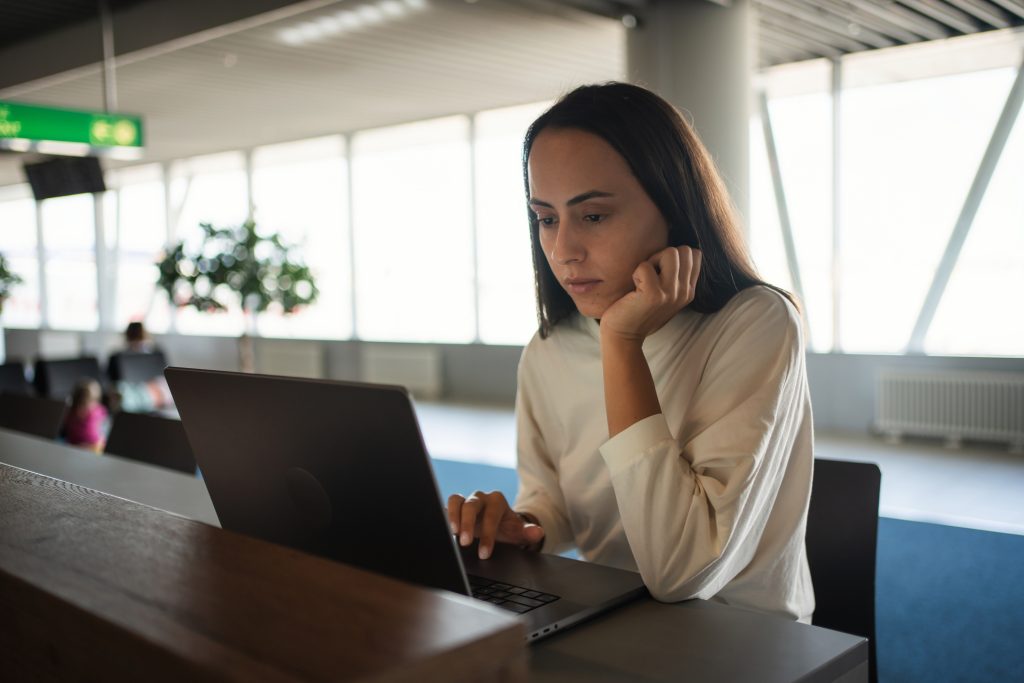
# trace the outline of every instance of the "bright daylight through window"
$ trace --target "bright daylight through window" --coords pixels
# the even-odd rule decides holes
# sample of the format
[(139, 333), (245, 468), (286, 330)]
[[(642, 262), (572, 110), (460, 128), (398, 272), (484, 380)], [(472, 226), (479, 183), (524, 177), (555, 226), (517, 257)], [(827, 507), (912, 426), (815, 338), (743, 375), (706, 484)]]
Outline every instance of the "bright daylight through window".
[[(839, 116), (838, 199), (838, 240), (835, 265), (832, 261), (831, 124), (830, 63), (820, 62), (777, 67), (764, 74), (770, 114), (815, 350), (863, 353), (903, 353), (909, 349), (911, 334), (993, 132), (1021, 62), (1010, 35), (994, 34), (848, 56), (843, 61)], [(1024, 173), (1024, 126), (1018, 117), (923, 343), (926, 353), (986, 355), (1024, 355), (1024, 313), (1008, 309), (1008, 294), (1024, 288), (1024, 194), (1019, 190)], [(758, 264), (769, 278), (791, 286), (763, 137), (758, 127), (752, 148), (753, 180), (752, 243)], [(832, 339), (833, 322), (840, 338)]]
[[(0, 250), (25, 282), (15, 288), (3, 311), (6, 326), (85, 330), (122, 328), (129, 320), (143, 319), (152, 331), (237, 336), (246, 324), (237, 306), (215, 316), (171, 307), (155, 286), (155, 260), (165, 245), (183, 238), (192, 245), (201, 237), (200, 221), (223, 227), (241, 224), (252, 210), (258, 227), (296, 245), (317, 278), (319, 301), (287, 317), (272, 308), (257, 318), (259, 334), (270, 337), (461, 343), (524, 344), (537, 327), (520, 154), (525, 127), (550, 103), (539, 103), (255, 148), (108, 172), (99, 245), (91, 195), (44, 200), (37, 211), (26, 186), (0, 187)], [(792, 289), (798, 272), (813, 352), (1024, 355), (1024, 313), (1008, 307), (1008, 293), (1024, 290), (1024, 122), (1015, 124), (923, 340), (912, 349), (911, 335), (948, 243), (1019, 66), (1019, 50), (1004, 32), (851, 55), (841, 60), (838, 118), (833, 115), (833, 63), (821, 60), (774, 67), (759, 75), (769, 116), (765, 122), (759, 107), (752, 121), (750, 243), (758, 267), (767, 280)], [(796, 263), (789, 263), (777, 199), (783, 197)], [(769, 125), (782, 186), (773, 184), (764, 123)]]
[(375, 340), (469, 342), (475, 337), (473, 296), (472, 227), (468, 118), (459, 116), (358, 133), (353, 140), (353, 211), (356, 276), (356, 329), (360, 338)]

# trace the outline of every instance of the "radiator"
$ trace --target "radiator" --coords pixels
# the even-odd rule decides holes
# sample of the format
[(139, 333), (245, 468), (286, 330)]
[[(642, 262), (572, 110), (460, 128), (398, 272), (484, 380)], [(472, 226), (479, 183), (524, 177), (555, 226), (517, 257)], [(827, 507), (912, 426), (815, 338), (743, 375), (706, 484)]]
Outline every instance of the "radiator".
[(437, 399), (441, 396), (443, 380), (441, 348), (433, 346), (423, 345), (373, 344), (367, 343), (362, 346), (361, 354), (362, 362), (362, 377), (364, 381), (385, 384), (401, 385), (409, 389), (416, 398), (425, 399)]
[(929, 373), (883, 372), (877, 377), (875, 427), (888, 437), (897, 440), (904, 435), (912, 435), (944, 438), (949, 446), (959, 446), (963, 438), (1008, 443), (1014, 453), (1024, 452), (1024, 373), (960, 372), (933, 372)]
[(266, 374), (314, 378), (324, 378), (324, 364), (323, 347), (321, 343), (314, 341), (270, 340), (259, 338), (256, 350), (256, 371)]

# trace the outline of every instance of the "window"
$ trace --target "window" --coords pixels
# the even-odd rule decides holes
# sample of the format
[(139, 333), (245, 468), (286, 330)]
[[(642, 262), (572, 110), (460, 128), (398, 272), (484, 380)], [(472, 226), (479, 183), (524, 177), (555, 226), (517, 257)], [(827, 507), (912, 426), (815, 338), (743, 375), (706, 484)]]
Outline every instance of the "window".
[[(927, 353), (944, 354), (1024, 355), (1024, 307), (1019, 300), (1019, 293), (1024, 291), (1024, 112), (1018, 117), (967, 238), (925, 341)], [(1006, 75), (1013, 77), (1012, 69)]]
[(45, 277), (48, 325), (53, 328), (72, 330), (97, 330), (99, 322), (95, 249), (96, 238), (94, 196), (89, 193), (49, 199), (41, 201), (41, 216), (43, 243), (45, 251)]
[[(840, 110), (838, 271), (831, 265), (831, 110), (827, 62), (810, 62), (773, 68), (763, 74), (801, 272), (814, 349), (867, 353), (906, 352), (911, 333), (1019, 67), (1019, 48), (1005, 31), (847, 56), (843, 59)], [(927, 353), (1024, 355), (1024, 318), (1002, 305), (1006, 294), (1024, 287), (1023, 233), (1024, 197), (1019, 188), (1024, 172), (1024, 133), (1019, 120), (1001, 159), (924, 342)], [(782, 285), (786, 264), (764, 146), (752, 145), (752, 250), (764, 276)], [(837, 315), (841, 338), (833, 340), (826, 321)], [(832, 281), (839, 295), (832, 311)]]
[(527, 128), (551, 103), (540, 103), (484, 112), (477, 114), (475, 124), (475, 169), (479, 320), (479, 337), (484, 343), (525, 344), (537, 328), (533, 270), (522, 170), (522, 146)]
[[(174, 162), (171, 168), (171, 223), (169, 230), (170, 241), (185, 240), (187, 249), (196, 249), (201, 242), (202, 234), (200, 223), (208, 222), (218, 227), (238, 226), (246, 220), (248, 213), (248, 196), (244, 158), (242, 152), (230, 152)], [(178, 309), (175, 320), (177, 331), (187, 334), (201, 334), (235, 336), (243, 332), (245, 324), (239, 302), (230, 306), (226, 312), (211, 313), (199, 312), (189, 307)]]
[(770, 283), (789, 290), (793, 289), (776, 202), (760, 115), (754, 117), (749, 131), (751, 172), (750, 177), (750, 199), (749, 248), (760, 277)]
[(116, 209), (107, 215), (107, 223), (114, 226), (108, 233), (107, 244), (118, 257), (114, 293), (114, 327), (120, 331), (131, 321), (144, 321), (147, 329), (153, 332), (165, 332), (169, 327), (170, 305), (165, 296), (155, 286), (158, 274), (155, 264), (167, 241), (165, 194), (162, 170), (158, 165), (146, 165), (128, 168), (111, 173), (108, 186), (116, 188)]
[[(988, 72), (956, 75), (851, 88), (844, 95), (842, 228), (843, 268), (841, 275), (841, 308), (844, 351), (863, 352), (904, 350), (926, 293), (981, 158), (1009, 86), (1005, 75)], [(850, 70), (855, 75), (859, 66), (852, 63)]]
[[(812, 349), (826, 351), (833, 347), (832, 246), (832, 188), (831, 65), (823, 59), (780, 67), (772, 71), (765, 80), (771, 120), (803, 291), (804, 314), (810, 331)], [(771, 266), (765, 274), (769, 281), (792, 290), (793, 286), (786, 259), (773, 189), (768, 173), (763, 130), (758, 121), (758, 130), (751, 135), (751, 145), (763, 158), (762, 186), (751, 193), (760, 202), (751, 221), (768, 220), (766, 229), (751, 229), (756, 238), (755, 257), (764, 250), (766, 236), (772, 241), (771, 257), (765, 261)], [(785, 267), (785, 276), (780, 271), (780, 265)], [(764, 213), (772, 213), (769, 220)]]
[(13, 288), (9, 299), (3, 303), (2, 322), (3, 326), (14, 328), (35, 328), (41, 325), (41, 313), (38, 277), (39, 273), (35, 203), (27, 184), (0, 188), (0, 252), (7, 258), (10, 269), (22, 278), (23, 283)]
[(320, 294), (317, 302), (308, 308), (286, 316), (277, 311), (269, 311), (259, 316), (258, 329), (262, 336), (317, 338), (348, 338), (352, 333), (351, 280), (347, 184), (348, 178), (343, 137), (333, 136), (258, 148), (253, 153), (253, 193), (257, 225), (264, 231), (280, 233), (285, 242), (298, 247), (297, 254), (313, 271)]
[[(119, 329), (139, 318), (152, 330), (235, 336), (247, 327), (238, 302), (218, 315), (183, 309), (174, 314), (163, 292), (156, 291), (154, 262), (165, 245), (183, 239), (194, 249), (201, 238), (200, 221), (223, 227), (238, 226), (252, 213), (262, 231), (280, 233), (313, 269), (321, 292), (319, 302), (292, 315), (273, 310), (260, 314), (256, 325), (261, 336), (411, 342), (525, 344), (536, 329), (533, 274), (521, 166), (521, 144), (527, 127), (549, 104), (538, 103), (476, 113), (475, 117), (456, 116), (354, 133), (349, 151), (340, 135), (259, 147), (252, 152), (251, 198), (244, 154), (237, 151), (173, 161), (166, 178), (155, 163), (109, 172), (110, 191), (103, 196), (103, 238), (98, 245), (93, 195), (51, 199), (36, 205), (25, 185), (0, 187), (0, 249), (25, 281), (5, 304), (4, 325), (92, 330), (102, 323)], [(903, 353), (1019, 65), (1019, 45), (1011, 32), (993, 32), (843, 57), (838, 160), (833, 159), (831, 62), (818, 60), (774, 67), (762, 73), (799, 269), (812, 350), (863, 353)], [(939, 354), (1024, 355), (1024, 315), (1006, 305), (1006, 294), (1024, 290), (1024, 194), (1024, 122), (1017, 121), (925, 338), (924, 351)], [(751, 121), (750, 249), (761, 275), (771, 283), (793, 290), (760, 119)], [(838, 167), (838, 243), (834, 245), (832, 168)]]
[(357, 133), (353, 140), (353, 197), (356, 305), (356, 333), (360, 338), (392, 341), (469, 342), (475, 338), (468, 119), (458, 116)]

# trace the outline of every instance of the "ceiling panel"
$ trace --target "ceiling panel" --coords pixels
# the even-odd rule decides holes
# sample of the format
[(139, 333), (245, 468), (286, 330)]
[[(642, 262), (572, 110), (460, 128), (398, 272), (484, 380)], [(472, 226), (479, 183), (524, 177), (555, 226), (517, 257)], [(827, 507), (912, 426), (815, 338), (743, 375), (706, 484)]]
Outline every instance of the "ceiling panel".
[[(144, 114), (147, 140), (146, 160), (163, 160), (205, 153), (550, 99), (580, 83), (622, 78), (624, 66), (625, 29), (620, 21), (558, 6), (547, 8), (515, 2), (466, 2), (462, 0), (430, 0), (424, 8), (371, 26), (300, 45), (289, 45), (281, 39), (282, 30), (329, 17), (357, 3), (342, 3), (124, 65), (117, 68), (118, 111)], [(62, 106), (103, 108), (99, 71), (54, 84), (18, 89), (18, 100)], [(20, 181), (20, 170), (14, 160), (0, 158), (0, 185)]]
[(759, 13), (758, 33), (762, 46), (758, 53), (760, 67), (764, 67), (822, 57), (832, 58), (855, 52), (940, 39), (998, 29), (1024, 26), (1024, 0), (752, 0)]
[[(319, 9), (221, 35), (185, 47), (120, 58), (117, 72), (118, 110), (144, 114), (147, 130), (146, 160), (161, 160), (553, 98), (576, 84), (619, 78), (624, 74), (626, 29), (617, 16), (631, 12), (643, 20), (644, 0), (437, 0), (394, 0), (391, 5), (405, 8), (400, 16), (296, 46), (281, 39), (288, 28), (330, 25), (337, 12), (370, 6), (370, 0), (329, 0)], [(847, 54), (1024, 24), (1024, 0), (752, 0), (757, 13), (760, 67), (824, 57), (839, 58)], [(19, 100), (74, 107), (103, 108), (99, 67), (8, 90)], [(61, 24), (87, 12), (95, 0), (33, 0), (0, 3), (1, 38), (17, 24), (28, 34)], [(22, 180), (17, 156), (1, 155), (0, 186)], [(115, 9), (132, 1), (113, 2)]]

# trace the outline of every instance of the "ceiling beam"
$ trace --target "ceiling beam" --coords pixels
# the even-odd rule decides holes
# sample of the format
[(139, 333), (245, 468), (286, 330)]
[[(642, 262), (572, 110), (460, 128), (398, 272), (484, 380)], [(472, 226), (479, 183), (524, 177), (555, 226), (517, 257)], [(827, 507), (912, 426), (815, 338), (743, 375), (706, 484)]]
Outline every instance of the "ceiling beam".
[(758, 15), (762, 19), (778, 26), (783, 26), (800, 35), (812, 40), (820, 40), (845, 52), (855, 52), (870, 49), (871, 45), (855, 39), (843, 33), (824, 28), (819, 25), (796, 18), (786, 13), (777, 11), (763, 3)]
[(763, 46), (771, 51), (773, 55), (783, 57), (783, 59), (773, 61), (773, 64), (780, 64), (811, 59), (820, 58), (821, 56), (808, 51), (804, 48), (791, 42), (780, 40), (778, 36), (768, 35), (761, 30), (758, 35), (759, 49)]
[(990, 3), (983, 0), (946, 0), (948, 3), (956, 6), (965, 12), (998, 29), (1007, 28), (1012, 25), (1012, 21), (1010, 17), (998, 7)]
[(787, 25), (778, 23), (762, 16), (761, 23), (761, 32), (785, 40), (800, 49), (811, 52), (824, 57), (841, 57), (844, 51), (825, 41), (803, 34), (796, 26), (791, 24)]
[(872, 48), (893, 47), (896, 43), (888, 37), (853, 22), (846, 21), (822, 9), (804, 2), (788, 0), (757, 0), (756, 4), (761, 7), (769, 7), (797, 20), (803, 21), (824, 30), (856, 40)]
[(950, 36), (951, 32), (945, 25), (918, 14), (902, 6), (882, 0), (868, 0), (856, 3), (856, 7), (862, 12), (873, 15), (886, 21), (931, 40), (943, 39)]
[(1008, 12), (1024, 20), (1024, 1), (1020, 0), (991, 0), (992, 3), (1001, 7)]
[(761, 68), (766, 68), (777, 65), (803, 61), (804, 58), (795, 53), (775, 48), (762, 42), (758, 47), (758, 53), (759, 57), (758, 66)]
[(922, 41), (921, 36), (871, 14), (866, 14), (850, 3), (839, 0), (816, 0), (817, 5), (848, 22), (868, 27), (903, 44), (911, 44)]
[(947, 4), (933, 0), (898, 0), (906, 7), (938, 21), (962, 33), (969, 34), (979, 31), (982, 27), (976, 19), (967, 13)]

